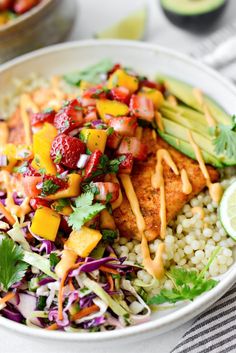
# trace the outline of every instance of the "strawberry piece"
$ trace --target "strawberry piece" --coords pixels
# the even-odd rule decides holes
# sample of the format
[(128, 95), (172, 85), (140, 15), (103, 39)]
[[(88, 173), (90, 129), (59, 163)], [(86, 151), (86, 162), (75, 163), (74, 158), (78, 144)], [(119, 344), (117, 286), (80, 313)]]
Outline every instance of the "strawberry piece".
[[(44, 175), (43, 178), (43, 184), (46, 181), (50, 181), (55, 185), (57, 186), (57, 191), (60, 190), (66, 189), (68, 186), (68, 182), (66, 178), (60, 178), (56, 176), (48, 175)], [(53, 193), (55, 193), (54, 191)]]
[(119, 196), (119, 193), (120, 187), (118, 183), (108, 182), (94, 182), (93, 185), (97, 190), (98, 194), (97, 192), (95, 196), (95, 200), (96, 200), (104, 202), (113, 202), (117, 200)]
[(60, 134), (55, 137), (55, 138), (52, 143), (51, 148), (50, 155), (55, 164), (61, 164), (70, 169), (76, 169), (77, 167), (77, 163), (79, 159), (81, 154), (84, 154), (86, 149), (86, 145), (79, 139), (75, 137), (69, 136), (64, 134)]
[(83, 121), (83, 109), (80, 103), (77, 99), (74, 99), (71, 101), (56, 114), (54, 120), (54, 125), (60, 133), (67, 133), (77, 128), (82, 125)]
[(147, 121), (152, 122), (152, 121), (154, 117), (154, 106), (152, 101), (148, 98), (144, 96), (132, 95), (130, 102), (130, 105), (129, 105), (131, 113), (137, 117), (143, 119)]
[(93, 87), (89, 88), (83, 92), (82, 98), (85, 99), (105, 99), (107, 98), (107, 94), (106, 90), (103, 85), (100, 84)]
[(60, 229), (64, 231), (67, 236), (72, 232), (72, 228), (69, 226), (68, 221), (68, 217), (64, 216), (62, 216), (61, 219), (60, 225)]
[(50, 203), (49, 201), (38, 197), (35, 197), (30, 199), (30, 205), (34, 211), (35, 210), (43, 206), (44, 207), (50, 207)]
[(110, 135), (108, 136), (106, 144), (107, 147), (113, 149), (117, 149), (121, 141), (122, 137), (123, 136), (115, 131)]
[(151, 81), (147, 79), (144, 79), (140, 81), (139, 85), (139, 89), (143, 87), (147, 87), (152, 89), (156, 89), (162, 92), (163, 93), (165, 92), (165, 88), (163, 84), (158, 83)]
[(9, 10), (11, 7), (13, 1), (11, 0), (0, 0), (0, 11), (2, 11)]
[(130, 94), (129, 89), (125, 87), (119, 86), (120, 87), (115, 87), (111, 89), (110, 95), (112, 99), (119, 101), (128, 105), (129, 103), (130, 98)]
[(103, 155), (101, 151), (99, 150), (95, 150), (91, 155), (87, 164), (85, 168), (84, 179), (89, 179), (93, 177), (94, 171), (95, 173), (97, 169), (101, 159), (102, 155)]
[(15, 0), (14, 3), (13, 7), (14, 11), (18, 14), (22, 14), (28, 11), (33, 7), (39, 3), (41, 1), (39, 0)]
[(37, 186), (41, 184), (42, 182), (42, 176), (24, 176), (24, 177), (22, 180), (24, 189), (26, 196), (34, 198), (40, 195), (41, 191)]
[(134, 136), (137, 125), (138, 127), (137, 121), (135, 117), (114, 117), (116, 118), (111, 118), (109, 121), (109, 126), (113, 128), (114, 130), (122, 135), (130, 136)]
[(146, 159), (147, 157), (147, 146), (139, 141), (136, 137), (124, 137), (122, 140), (120, 145), (117, 151), (117, 154), (120, 155), (131, 153), (135, 159), (142, 161)]
[(56, 113), (54, 110), (49, 110), (51, 111), (48, 111), (37, 113), (31, 115), (31, 125), (34, 126), (40, 125), (45, 122), (52, 123), (54, 122), (54, 118)]
[(88, 114), (86, 114), (84, 119), (84, 123), (86, 123), (97, 120), (98, 118), (97, 114), (96, 109), (91, 109), (91, 110), (86, 113)]
[(119, 173), (122, 174), (131, 174), (133, 166), (134, 158), (133, 159), (133, 154), (131, 153), (127, 153), (125, 156), (124, 154), (125, 158), (120, 164), (119, 167)]
[(26, 170), (23, 174), (24, 178), (26, 176), (36, 176), (38, 177), (42, 175), (37, 171), (37, 170), (33, 168), (31, 164), (29, 164), (26, 169)]
[(108, 78), (117, 70), (121, 68), (121, 65), (119, 64), (113, 64), (115, 65), (111, 68), (110, 72), (109, 70), (107, 74)]

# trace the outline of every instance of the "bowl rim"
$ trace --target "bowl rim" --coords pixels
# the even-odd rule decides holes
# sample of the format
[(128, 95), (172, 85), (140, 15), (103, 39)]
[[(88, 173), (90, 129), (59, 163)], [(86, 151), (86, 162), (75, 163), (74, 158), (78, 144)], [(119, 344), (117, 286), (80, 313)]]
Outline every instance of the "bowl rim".
[(39, 13), (46, 7), (55, 0), (41, 0), (39, 3), (26, 12), (22, 14), (18, 17), (13, 20), (8, 22), (0, 27), (0, 36), (2, 33), (3, 35), (5, 31), (13, 29), (16, 25), (17, 26), (26, 21), (30, 18), (34, 17), (35, 15)]
[[(72, 342), (90, 343), (99, 342), (107, 342), (122, 339), (129, 337), (140, 339), (140, 334), (155, 334), (157, 335), (172, 329), (175, 323), (181, 320), (182, 324), (197, 316), (221, 297), (222, 297), (227, 290), (231, 288), (236, 281), (236, 272), (230, 269), (226, 272), (229, 272), (224, 279), (220, 281), (216, 287), (204, 295), (197, 298), (191, 303), (171, 313), (167, 316), (155, 319), (151, 321), (134, 326), (130, 326), (120, 330), (102, 332), (86, 333), (80, 332), (76, 333), (57, 331), (50, 331), (32, 328), (15, 322), (0, 316), (0, 326), (6, 329), (10, 329), (13, 331), (36, 338)], [(77, 41), (58, 44), (34, 51), (16, 58), (0, 66), (0, 74), (14, 67), (25, 63), (29, 60), (52, 53), (61, 52), (75, 48), (108, 46), (109, 47), (118, 47), (139, 49), (162, 53), (176, 58), (202, 70), (209, 76), (219, 81), (227, 90), (236, 95), (236, 88), (229, 81), (214, 70), (210, 68), (198, 61), (174, 50), (154, 44), (124, 40), (86, 40), (82, 41)]]

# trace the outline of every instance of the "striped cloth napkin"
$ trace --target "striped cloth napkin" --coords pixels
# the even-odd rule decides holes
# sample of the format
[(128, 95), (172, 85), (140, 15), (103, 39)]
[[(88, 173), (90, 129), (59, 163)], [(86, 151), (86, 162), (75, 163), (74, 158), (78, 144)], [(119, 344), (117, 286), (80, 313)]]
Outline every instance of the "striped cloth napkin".
[(236, 352), (236, 284), (218, 301), (205, 312), (196, 319), (190, 328), (184, 335), (179, 343), (170, 353), (221, 353)]

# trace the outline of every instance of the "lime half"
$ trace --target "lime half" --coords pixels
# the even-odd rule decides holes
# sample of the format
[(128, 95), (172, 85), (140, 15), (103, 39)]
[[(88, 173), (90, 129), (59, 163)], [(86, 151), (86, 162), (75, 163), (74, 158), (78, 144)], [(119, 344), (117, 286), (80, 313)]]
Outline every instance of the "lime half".
[(236, 180), (225, 192), (221, 201), (220, 206), (220, 219), (223, 226), (227, 233), (236, 241)]
[(144, 36), (147, 20), (147, 8), (145, 7), (143, 8), (138, 10), (134, 12), (109, 28), (108, 28), (101, 32), (96, 34), (95, 37), (99, 39), (122, 39), (139, 40), (143, 38)]

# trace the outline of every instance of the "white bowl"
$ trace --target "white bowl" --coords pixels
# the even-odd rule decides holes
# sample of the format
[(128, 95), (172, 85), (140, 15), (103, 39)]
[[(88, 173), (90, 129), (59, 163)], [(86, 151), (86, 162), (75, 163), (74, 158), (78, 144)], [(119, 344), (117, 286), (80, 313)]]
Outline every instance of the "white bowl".
[[(120, 62), (126, 66), (133, 67), (140, 73), (154, 78), (158, 73), (169, 74), (201, 88), (218, 102), (232, 115), (236, 110), (236, 90), (233, 85), (214, 71), (196, 61), (176, 52), (155, 45), (126, 41), (85, 41), (58, 45), (46, 48), (23, 56), (1, 66), (0, 71), (0, 95), (11, 89), (11, 81), (14, 77), (23, 78), (32, 72), (36, 72), (48, 76), (55, 74), (62, 74), (83, 68), (105, 58), (109, 58), (116, 62)], [(145, 338), (160, 334), (177, 327), (201, 313), (218, 299), (236, 282), (236, 262), (231, 267), (220, 279), (220, 283), (212, 290), (202, 295), (192, 302), (179, 305), (173, 309), (154, 313), (149, 322), (115, 331), (94, 333), (71, 333), (34, 329), (0, 317), (0, 325), (6, 329), (13, 330), (18, 333), (46, 340), (61, 340), (69, 342), (91, 343), (95, 344), (102, 343), (114, 344), (114, 341), (141, 340)]]

